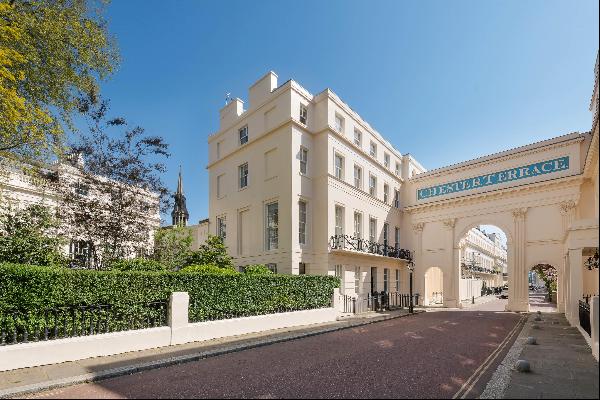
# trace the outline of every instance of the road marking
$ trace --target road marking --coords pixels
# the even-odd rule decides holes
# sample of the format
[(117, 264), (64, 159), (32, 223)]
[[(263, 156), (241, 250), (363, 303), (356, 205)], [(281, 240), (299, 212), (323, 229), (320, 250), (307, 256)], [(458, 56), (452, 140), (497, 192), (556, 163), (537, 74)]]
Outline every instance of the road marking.
[(459, 398), (464, 399), (467, 395), (474, 387), (482, 376), (489, 368), (498, 356), (503, 350), (523, 325), (527, 318), (526, 314), (520, 317), (520, 319), (515, 326), (509, 333), (499, 346), (494, 350), (474, 372), (471, 376), (456, 393), (452, 398), (455, 399)]

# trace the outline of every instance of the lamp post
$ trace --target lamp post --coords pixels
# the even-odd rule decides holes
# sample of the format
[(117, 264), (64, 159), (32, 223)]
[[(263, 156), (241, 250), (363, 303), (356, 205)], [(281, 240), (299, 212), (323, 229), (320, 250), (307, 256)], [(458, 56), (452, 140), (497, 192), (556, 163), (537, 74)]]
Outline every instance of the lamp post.
[(413, 296), (413, 280), (414, 262), (411, 257), (411, 261), (410, 259), (408, 264), (409, 274), (409, 313), (413, 313), (414, 311)]

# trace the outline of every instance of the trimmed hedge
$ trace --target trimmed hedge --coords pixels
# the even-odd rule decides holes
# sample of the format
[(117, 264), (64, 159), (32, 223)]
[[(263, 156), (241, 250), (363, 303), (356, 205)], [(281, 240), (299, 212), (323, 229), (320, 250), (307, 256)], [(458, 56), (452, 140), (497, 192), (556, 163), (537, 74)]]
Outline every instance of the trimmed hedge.
[(187, 291), (190, 296), (190, 320), (197, 321), (235, 316), (265, 314), (285, 310), (296, 310), (326, 307), (330, 302), (334, 288), (340, 285), (339, 279), (331, 276), (251, 275), (220, 275), (165, 271), (161, 272), (134, 271), (128, 272), (61, 269), (13, 264), (0, 264), (0, 313), (15, 309), (37, 315), (47, 308), (81, 304), (109, 304), (125, 311), (143, 302), (166, 301), (173, 291)]

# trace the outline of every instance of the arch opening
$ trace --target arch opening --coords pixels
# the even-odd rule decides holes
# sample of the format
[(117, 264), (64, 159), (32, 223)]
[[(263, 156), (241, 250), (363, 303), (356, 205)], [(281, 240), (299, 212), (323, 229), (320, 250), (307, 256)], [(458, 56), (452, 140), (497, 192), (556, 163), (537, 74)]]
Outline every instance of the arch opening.
[(557, 284), (558, 274), (557, 270), (553, 265), (546, 263), (538, 263), (531, 268), (528, 272), (529, 298), (529, 311), (553, 312), (557, 312)]
[(502, 304), (498, 307), (504, 308), (508, 304), (509, 294), (509, 239), (504, 230), (495, 225), (483, 225), (468, 226), (463, 235), (458, 238), (459, 260), (459, 288), (458, 292), (460, 303), (465, 304), (485, 302), (498, 299)]

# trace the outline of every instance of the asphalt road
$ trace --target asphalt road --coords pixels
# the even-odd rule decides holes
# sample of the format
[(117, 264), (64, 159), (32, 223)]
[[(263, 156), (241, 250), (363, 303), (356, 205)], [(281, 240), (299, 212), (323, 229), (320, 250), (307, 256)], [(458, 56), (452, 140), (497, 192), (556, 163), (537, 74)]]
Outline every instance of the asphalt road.
[(202, 360), (87, 384), (83, 384), (36, 394), (36, 397), (81, 398), (371, 398), (446, 398), (459, 397), (474, 398), (478, 396), (519, 333), (520, 314), (502, 312), (505, 301), (493, 301), (467, 311), (436, 311), (262, 347)]

